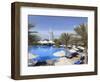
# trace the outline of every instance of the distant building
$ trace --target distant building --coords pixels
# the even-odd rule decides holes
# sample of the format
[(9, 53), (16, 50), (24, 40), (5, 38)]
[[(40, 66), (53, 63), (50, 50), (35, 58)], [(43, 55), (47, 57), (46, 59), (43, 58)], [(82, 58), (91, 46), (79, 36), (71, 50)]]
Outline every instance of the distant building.
[(53, 41), (54, 39), (54, 34), (51, 28), (49, 31), (50, 36), (49, 34), (49, 40)]

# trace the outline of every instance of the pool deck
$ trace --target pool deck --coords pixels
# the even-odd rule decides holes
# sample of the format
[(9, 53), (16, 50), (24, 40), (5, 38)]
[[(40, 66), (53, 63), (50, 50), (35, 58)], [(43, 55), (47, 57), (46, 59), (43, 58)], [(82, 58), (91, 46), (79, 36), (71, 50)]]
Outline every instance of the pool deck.
[(62, 57), (58, 59), (54, 64), (55, 65), (74, 65), (74, 62), (80, 59), (79, 57), (75, 57), (71, 59), (64, 57)]

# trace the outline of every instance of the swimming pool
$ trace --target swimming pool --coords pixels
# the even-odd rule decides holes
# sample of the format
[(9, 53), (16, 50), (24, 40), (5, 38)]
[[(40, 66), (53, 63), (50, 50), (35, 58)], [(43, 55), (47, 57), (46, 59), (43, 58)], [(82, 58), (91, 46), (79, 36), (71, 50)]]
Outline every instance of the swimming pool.
[(58, 56), (54, 56), (53, 54), (60, 51), (63, 51), (67, 54), (65, 55), (69, 55), (70, 51), (69, 53), (68, 50), (64, 48), (59, 48), (51, 46), (32, 46), (28, 48), (28, 52), (32, 54), (32, 55), (36, 55), (38, 57), (34, 58), (32, 58), (40, 62), (48, 60), (51, 60), (56, 59), (61, 57)]

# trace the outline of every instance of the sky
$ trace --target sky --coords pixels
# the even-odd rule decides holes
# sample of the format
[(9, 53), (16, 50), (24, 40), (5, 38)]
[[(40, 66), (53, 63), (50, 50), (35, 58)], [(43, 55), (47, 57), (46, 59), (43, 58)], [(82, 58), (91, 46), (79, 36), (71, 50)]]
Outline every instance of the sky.
[(88, 18), (86, 17), (77, 17), (63, 16), (50, 16), (36, 15), (29, 15), (28, 18), (28, 23), (34, 25), (35, 25), (35, 27), (30, 29), (32, 31), (37, 31), (39, 36), (43, 39), (48, 39), (48, 38), (50, 35), (49, 31), (50, 32), (51, 30), (54, 34), (54, 37), (57, 38), (62, 34), (60, 33), (73, 33), (74, 32), (74, 28), (80, 24), (87, 24), (88, 20)]

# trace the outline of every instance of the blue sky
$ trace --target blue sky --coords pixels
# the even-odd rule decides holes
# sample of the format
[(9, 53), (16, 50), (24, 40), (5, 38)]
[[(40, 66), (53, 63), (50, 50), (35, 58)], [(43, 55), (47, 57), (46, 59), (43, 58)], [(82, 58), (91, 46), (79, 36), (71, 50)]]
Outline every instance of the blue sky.
[(71, 17), (67, 16), (69, 17), (65, 16), (45, 16), (39, 15), (41, 16), (35, 15), (29, 15), (28, 18), (28, 23), (31, 24), (35, 25), (35, 27), (30, 30), (35, 31), (37, 31), (41, 37), (41, 38), (46, 39), (48, 39), (49, 35), (49, 31), (52, 30), (54, 33), (54, 37), (56, 38), (60, 36), (62, 34), (60, 33), (67, 32), (65, 33), (70, 32), (70, 33), (74, 32), (74, 27), (80, 25), (78, 24), (83, 24), (83, 23), (87, 24), (88, 20), (88, 18), (86, 17)]

